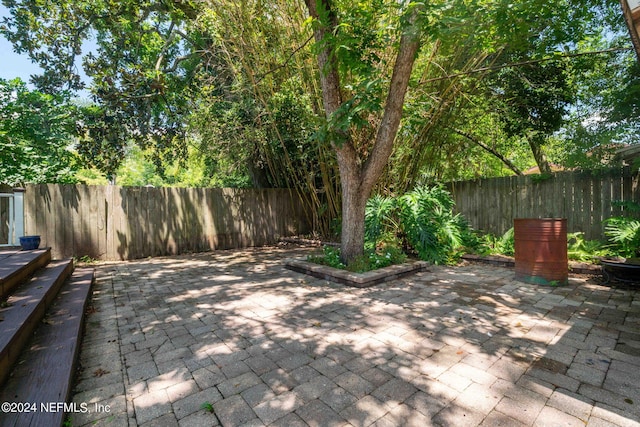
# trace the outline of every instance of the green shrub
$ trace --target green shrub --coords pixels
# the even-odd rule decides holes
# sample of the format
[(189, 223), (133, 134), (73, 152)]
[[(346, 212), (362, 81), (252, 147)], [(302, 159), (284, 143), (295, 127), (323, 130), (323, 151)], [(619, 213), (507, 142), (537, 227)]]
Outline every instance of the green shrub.
[(365, 272), (405, 262), (407, 258), (402, 249), (396, 246), (387, 245), (375, 248), (369, 247), (365, 247), (364, 254), (353, 261), (347, 266), (347, 270), (354, 272)]
[(371, 242), (376, 243), (381, 240), (392, 238), (399, 228), (396, 214), (397, 208), (396, 199), (379, 195), (375, 195), (367, 201), (365, 212), (365, 238), (366, 242)]
[(513, 256), (515, 253), (515, 235), (513, 231), (513, 226), (501, 236), (496, 236), (490, 233), (484, 234), (479, 238), (480, 242), (476, 249), (476, 253), (483, 255), (500, 255)]
[(605, 225), (605, 234), (608, 238), (610, 243), (609, 247), (611, 255), (632, 258), (640, 256), (640, 220), (628, 216), (625, 214), (631, 214), (635, 216), (640, 212), (640, 203), (632, 201), (613, 201), (612, 205), (623, 209), (623, 215), (610, 218), (604, 221)]
[(307, 260), (318, 264), (327, 265), (336, 268), (341, 269), (345, 269), (346, 267), (342, 262), (340, 258), (340, 249), (335, 247), (329, 246), (323, 246), (323, 255), (320, 256), (316, 255), (311, 255), (307, 257)]
[(640, 256), (640, 221), (634, 219), (623, 217), (613, 217), (605, 220), (605, 235), (609, 238), (611, 251), (616, 255), (627, 258), (631, 258)]
[(399, 198), (398, 203), (399, 209), (400, 223), (408, 244), (413, 248), (421, 259), (437, 264), (443, 264), (455, 262), (464, 251), (465, 247), (477, 244), (477, 239), (462, 215), (453, 213), (454, 201), (450, 193), (440, 186), (434, 187), (419, 187)]
[(512, 227), (499, 237), (489, 233), (482, 235), (480, 244), (478, 247), (478, 253), (485, 255), (498, 255), (513, 256), (515, 252), (514, 228)]
[(609, 256), (609, 251), (604, 246), (602, 242), (595, 240), (584, 240), (584, 233), (580, 232), (573, 233), (568, 233), (568, 259), (583, 262), (593, 262), (599, 257)]
[(454, 202), (450, 193), (440, 186), (431, 187), (421, 186), (397, 198), (374, 196), (368, 201), (365, 214), (365, 235), (368, 243), (376, 245), (382, 242), (399, 242), (406, 250), (413, 251), (422, 259), (437, 264), (451, 263), (457, 260), (467, 246), (476, 246), (480, 244), (477, 238), (461, 215), (453, 213)]
[(401, 248), (391, 245), (383, 245), (376, 247), (366, 246), (363, 255), (355, 259), (347, 267), (340, 261), (340, 249), (335, 247), (327, 246), (323, 247), (323, 255), (319, 256), (307, 256), (308, 261), (337, 268), (359, 273), (365, 272), (388, 266), (405, 262), (407, 258)]
[(502, 237), (498, 240), (498, 247), (505, 255), (512, 256), (515, 254), (515, 237), (514, 228), (512, 227), (504, 233)]
[(404, 262), (408, 253), (414, 252), (419, 258), (437, 264), (445, 264), (455, 262), (470, 247), (478, 247), (481, 243), (462, 215), (453, 213), (454, 201), (450, 193), (440, 186), (430, 187), (423, 186), (396, 198), (377, 195), (368, 200), (365, 211), (365, 247), (364, 254), (345, 266), (340, 259), (340, 249), (332, 247), (325, 247), (323, 256), (308, 256), (309, 261), (355, 272), (362, 272)]

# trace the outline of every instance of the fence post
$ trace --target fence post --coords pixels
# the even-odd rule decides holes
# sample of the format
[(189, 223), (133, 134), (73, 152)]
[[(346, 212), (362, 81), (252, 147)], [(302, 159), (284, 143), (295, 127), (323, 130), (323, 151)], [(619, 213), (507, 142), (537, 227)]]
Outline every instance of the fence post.
[(14, 209), (13, 213), (14, 217), (14, 228), (13, 232), (12, 241), (13, 245), (19, 245), (19, 238), (24, 236), (24, 196), (25, 188), (14, 188)]

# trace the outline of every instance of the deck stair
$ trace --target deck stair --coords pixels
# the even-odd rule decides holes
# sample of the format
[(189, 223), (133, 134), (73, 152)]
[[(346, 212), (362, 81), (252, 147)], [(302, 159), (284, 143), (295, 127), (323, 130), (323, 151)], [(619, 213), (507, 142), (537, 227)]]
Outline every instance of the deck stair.
[[(36, 404), (26, 410), (7, 413), (0, 410), (0, 427), (11, 426), (62, 426), (65, 417), (64, 404), (68, 402), (81, 339), (85, 311), (95, 274), (92, 269), (74, 269), (73, 260), (51, 261), (50, 249), (30, 251), (0, 251), (0, 402)], [(24, 408), (13, 405), (15, 410)]]
[(0, 252), (0, 300), (5, 300), (14, 288), (32, 275), (38, 269), (48, 264), (51, 260), (50, 248), (30, 251), (12, 251)]

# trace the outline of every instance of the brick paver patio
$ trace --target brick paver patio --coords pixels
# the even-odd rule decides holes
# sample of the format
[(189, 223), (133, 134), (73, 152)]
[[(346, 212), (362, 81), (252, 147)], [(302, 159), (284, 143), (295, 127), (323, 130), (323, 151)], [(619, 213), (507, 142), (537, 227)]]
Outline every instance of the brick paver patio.
[(431, 426), (640, 426), (640, 292), (633, 289), (605, 287), (585, 278), (571, 278), (569, 286), (558, 288), (536, 286), (515, 281), (513, 270), (475, 265), (460, 267), (432, 267), (430, 271), (366, 289), (349, 288), (283, 269), (284, 258), (303, 255), (307, 250), (260, 249), (218, 252), (100, 265), (81, 355), (82, 366), (72, 401), (87, 405), (89, 412), (70, 414), (72, 426), (159, 426)]

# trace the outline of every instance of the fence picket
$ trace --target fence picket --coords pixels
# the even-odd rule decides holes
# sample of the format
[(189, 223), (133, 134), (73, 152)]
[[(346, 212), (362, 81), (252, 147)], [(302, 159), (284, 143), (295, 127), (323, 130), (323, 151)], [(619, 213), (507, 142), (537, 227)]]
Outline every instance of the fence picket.
[[(275, 243), (277, 237), (309, 232), (310, 227), (296, 197), (288, 190), (145, 188), (107, 186), (59, 185), (28, 185), (24, 196), (25, 216), (25, 234), (40, 234), (43, 246), (51, 246), (54, 258), (88, 255), (97, 259), (114, 260)], [(512, 227), (514, 218), (551, 216), (568, 218), (568, 231), (584, 231), (586, 239), (605, 239), (602, 221), (622, 213), (621, 208), (611, 206), (612, 201), (621, 200), (640, 201), (640, 176), (627, 168), (598, 174), (571, 172), (555, 173), (552, 179), (536, 183), (529, 177), (517, 176), (449, 183), (458, 211), (463, 214), (474, 228), (499, 235)]]
[(278, 237), (310, 232), (310, 227), (289, 190), (277, 189), (203, 189), (65, 185), (40, 185), (28, 185), (25, 195), (25, 233), (42, 235), (42, 246), (52, 246), (52, 256), (57, 259), (85, 255), (104, 260), (120, 260), (197, 251), (232, 248), (276, 243)]
[(456, 211), (462, 213), (474, 228), (494, 234), (500, 235), (513, 226), (513, 218), (536, 217), (556, 217), (567, 218), (568, 232), (583, 231), (587, 239), (596, 239), (605, 240), (603, 221), (608, 218), (622, 213), (621, 209), (610, 206), (612, 201), (623, 200), (640, 201), (640, 175), (634, 174), (627, 168), (607, 171), (603, 173), (567, 172), (555, 173), (551, 179), (535, 182), (528, 176), (516, 176), (449, 183), (448, 187), (456, 190), (452, 192), (456, 205)]

